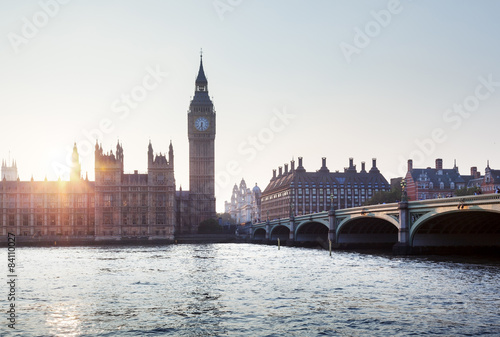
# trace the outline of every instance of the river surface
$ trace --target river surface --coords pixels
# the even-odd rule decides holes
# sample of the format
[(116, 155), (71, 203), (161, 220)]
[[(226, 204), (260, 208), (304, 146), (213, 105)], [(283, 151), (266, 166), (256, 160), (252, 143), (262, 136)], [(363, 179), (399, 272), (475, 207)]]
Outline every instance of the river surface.
[(457, 336), (500, 335), (500, 262), (496, 260), (465, 258), (403, 257), (335, 251), (330, 258), (328, 251), (311, 249), (242, 244), (101, 247), (17, 248), (16, 333), (7, 328), (6, 292), (1, 296), (3, 317), (0, 330), (11, 336), (387, 336), (430, 335)]

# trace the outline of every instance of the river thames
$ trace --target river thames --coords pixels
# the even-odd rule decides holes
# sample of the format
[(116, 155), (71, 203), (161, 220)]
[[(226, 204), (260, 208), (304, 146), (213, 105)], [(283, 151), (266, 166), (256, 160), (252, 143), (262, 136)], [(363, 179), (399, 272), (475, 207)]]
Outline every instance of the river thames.
[(6, 318), (2, 330), (13, 336), (324, 336), (387, 336), (428, 335), (461, 336), (500, 335), (500, 260), (482, 258), (420, 257), (397, 257), (381, 254), (363, 254), (351, 252), (333, 252), (332, 256), (323, 250), (245, 244), (208, 244), (194, 245), (96, 247), (17, 248), (18, 271), (16, 306), (16, 330), (8, 329)]

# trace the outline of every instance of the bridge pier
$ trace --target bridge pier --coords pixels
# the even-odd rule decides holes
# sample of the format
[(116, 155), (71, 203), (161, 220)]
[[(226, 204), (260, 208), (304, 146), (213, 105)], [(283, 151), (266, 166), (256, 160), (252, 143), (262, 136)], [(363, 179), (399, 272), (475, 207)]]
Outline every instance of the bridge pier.
[(410, 241), (409, 232), (409, 216), (408, 201), (402, 201), (398, 203), (399, 217), (400, 227), (398, 233), (398, 242), (393, 247), (393, 253), (396, 255), (406, 255), (411, 253)]
[(266, 225), (266, 231), (265, 238), (267, 242), (269, 242), (271, 238), (270, 235), (270, 224), (269, 220), (267, 220)]
[(292, 215), (290, 218), (290, 228), (289, 239), (287, 243), (287, 246), (294, 246), (295, 236), (295, 217)]

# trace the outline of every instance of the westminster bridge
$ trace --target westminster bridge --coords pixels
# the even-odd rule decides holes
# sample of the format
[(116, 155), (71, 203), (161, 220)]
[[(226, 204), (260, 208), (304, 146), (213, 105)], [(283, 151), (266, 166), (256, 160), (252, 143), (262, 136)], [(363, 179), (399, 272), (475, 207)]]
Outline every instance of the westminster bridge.
[(497, 253), (500, 249), (500, 194), (481, 195), (458, 197), (375, 205), (328, 211), (279, 219), (258, 223), (252, 225), (252, 239), (256, 241), (273, 242), (280, 240), (283, 244), (291, 245), (315, 242), (327, 247), (329, 240), (334, 248), (356, 248), (391, 247), (396, 254), (406, 254), (428, 252), (450, 249), (463, 250), (474, 248), (493, 250)]

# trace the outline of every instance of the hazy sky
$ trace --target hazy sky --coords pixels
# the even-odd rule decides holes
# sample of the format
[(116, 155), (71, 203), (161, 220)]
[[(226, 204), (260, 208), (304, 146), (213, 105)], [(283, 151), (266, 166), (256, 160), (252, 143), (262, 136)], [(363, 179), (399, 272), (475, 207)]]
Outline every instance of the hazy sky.
[(250, 187), (257, 183), (264, 190), (272, 175), (272, 169), (302, 155), (307, 171), (319, 170), (322, 157), (326, 157), (329, 170), (343, 170), (352, 156), (359, 169), (364, 160), (370, 168), (373, 156), (387, 179), (405, 174), (406, 159), (413, 157), (416, 167), (434, 166), (435, 158), (443, 158), (445, 167), (451, 167), (455, 158), (462, 174), (468, 174), (470, 166), (477, 166), (482, 173), (488, 159), (492, 167), (500, 168), (499, 148), (500, 66), (500, 3), (496, 1), (345, 1), (237, 0), (128, 1), (58, 0), (25, 1), (17, 0), (0, 2), (0, 158), (16, 158), (21, 180), (68, 178), (66, 158), (74, 142), (79, 144), (82, 168), (94, 180), (94, 144), (97, 136), (106, 151), (115, 150), (118, 139), (123, 143), (126, 173), (147, 171), (147, 143), (151, 140), (155, 152), (166, 152), (171, 139), (175, 153), (175, 172), (177, 187), (188, 188), (188, 158), (187, 113), (199, 65), (199, 51), (203, 48), (204, 66), (217, 114), (216, 157), (216, 194), (218, 212), (230, 197), (232, 186), (244, 177)]

